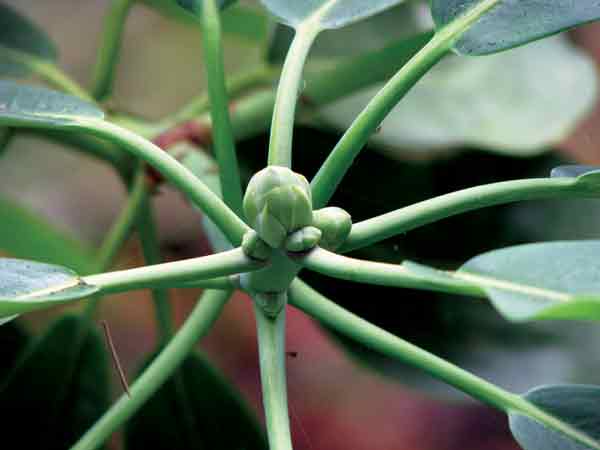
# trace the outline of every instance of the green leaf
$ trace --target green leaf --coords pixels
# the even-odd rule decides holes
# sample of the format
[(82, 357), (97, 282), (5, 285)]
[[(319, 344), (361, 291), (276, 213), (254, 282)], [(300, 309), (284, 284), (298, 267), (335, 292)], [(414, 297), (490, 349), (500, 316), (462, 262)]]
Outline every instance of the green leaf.
[(401, 3), (404, 0), (319, 0), (299, 1), (277, 0), (260, 0), (264, 5), (284, 23), (296, 29), (300, 26), (308, 23), (320, 30), (339, 28), (378, 13), (394, 5)]
[(454, 44), (454, 50), (460, 54), (471, 55), (483, 55), (501, 51), (525, 44), (588, 22), (600, 19), (600, 4), (595, 0), (517, 0), (431, 0), (432, 14), (437, 27), (440, 28), (462, 17), (473, 8), (484, 4), (495, 5), (467, 30), (465, 34)]
[(22, 76), (29, 73), (31, 63), (37, 61), (54, 62), (57, 58), (57, 52), (54, 44), (44, 31), (7, 5), (0, 3), (0, 74), (11, 76)]
[(86, 284), (73, 272), (66, 268), (59, 266), (18, 259), (0, 258), (0, 319), (14, 318), (16, 315), (38, 309), (45, 308), (84, 298), (98, 292), (98, 287)]
[[(268, 31), (268, 20), (265, 14), (253, 7), (249, 6), (232, 5), (235, 0), (221, 1), (222, 7), (231, 5), (222, 12), (222, 26), (224, 33), (247, 39), (253, 42), (261, 42), (266, 38)], [(144, 3), (153, 8), (165, 16), (187, 25), (198, 26), (199, 21), (196, 15), (178, 5), (176, 0), (143, 0)]]
[[(592, 385), (572, 385), (567, 384), (540, 387), (530, 391), (523, 396), (527, 400), (596, 440), (600, 440), (600, 410), (598, 406), (600, 402), (600, 387)], [(514, 436), (524, 450), (585, 450), (589, 448), (572, 440), (565, 436), (540, 424), (527, 416), (515, 413), (509, 413), (509, 420), (510, 428)]]
[(11, 81), (0, 81), (0, 125), (13, 125), (47, 127), (66, 125), (74, 123), (80, 118), (103, 119), (104, 113), (95, 106), (76, 97), (44, 88), (28, 85), (19, 84)]
[[(352, 24), (340, 30), (325, 31), (317, 37), (311, 49), (311, 61), (322, 60), (329, 62), (333, 58), (354, 56), (368, 52), (379, 50), (395, 42), (412, 38), (424, 31), (432, 28), (423, 25), (420, 15), (420, 9), (412, 3), (405, 3), (393, 7), (381, 13)], [(266, 58), (269, 63), (282, 63), (293, 38), (294, 33), (292, 29), (284, 25), (277, 24), (271, 34)], [(352, 45), (347, 44), (352, 41)]]
[(35, 341), (22, 355), (18, 364), (0, 389), (0, 412), (3, 418), (2, 433), (6, 442), (18, 442), (22, 448), (56, 450), (69, 448), (101, 415), (109, 405), (109, 384), (107, 364), (103, 343), (97, 332), (89, 327), (90, 323), (76, 316), (67, 316), (54, 323), (45, 334)]
[(191, 354), (178, 371), (146, 404), (127, 424), (126, 433), (126, 443), (129, 450), (147, 449), (170, 450), (175, 448), (190, 449), (267, 450), (267, 444), (257, 420), (231, 385), (203, 358), (196, 354)]
[(600, 260), (598, 256), (600, 249), (600, 239), (587, 241), (563, 241), (515, 246), (489, 252), (471, 259), (456, 272), (456, 277), (479, 285), (488, 295), (491, 301), (501, 314), (510, 320), (518, 321), (544, 319), (600, 320)]
[(95, 254), (90, 248), (30, 211), (0, 196), (0, 244), (0, 250), (14, 257), (34, 260), (46, 263), (64, 265), (71, 267), (79, 273), (88, 273)]
[[(446, 58), (420, 81), (386, 119), (372, 141), (390, 157), (401, 158), (407, 153), (434, 153), (444, 149), (470, 146), (504, 154), (527, 156), (540, 153), (567, 136), (593, 105), (597, 95), (598, 78), (593, 61), (563, 37), (556, 37), (529, 46), (486, 58)], [(325, 122), (345, 130), (380, 87), (376, 86), (334, 103), (322, 110)]]

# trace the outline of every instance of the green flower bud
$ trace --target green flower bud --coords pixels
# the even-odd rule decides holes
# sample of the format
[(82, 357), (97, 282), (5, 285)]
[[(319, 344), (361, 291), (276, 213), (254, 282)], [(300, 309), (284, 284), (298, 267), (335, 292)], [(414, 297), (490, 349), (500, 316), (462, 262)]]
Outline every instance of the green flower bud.
[(330, 250), (335, 250), (341, 246), (346, 240), (351, 230), (352, 226), (351, 216), (347, 212), (340, 208), (336, 207), (328, 207), (313, 212), (313, 225), (322, 231), (322, 237), (319, 245), (324, 248)]
[(248, 257), (259, 260), (264, 261), (268, 260), (270, 257), (272, 252), (272, 248), (268, 246), (264, 240), (262, 240), (254, 230), (250, 230), (244, 234), (241, 246), (243, 251)]
[(284, 167), (274, 166), (269, 166), (253, 176), (245, 193), (243, 207), (250, 225), (267, 244), (274, 248), (280, 248), (289, 234), (312, 224), (312, 199), (309, 183), (304, 177)]
[(291, 252), (302, 252), (307, 251), (315, 247), (321, 239), (322, 233), (319, 229), (313, 226), (304, 227), (288, 236), (287, 240), (285, 242), (285, 249)]

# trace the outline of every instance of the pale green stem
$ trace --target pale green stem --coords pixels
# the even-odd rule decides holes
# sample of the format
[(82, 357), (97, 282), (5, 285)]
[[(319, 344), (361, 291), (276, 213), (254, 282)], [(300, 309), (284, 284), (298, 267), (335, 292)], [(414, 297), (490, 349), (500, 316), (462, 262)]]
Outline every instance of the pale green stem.
[(403, 361), (428, 373), (432, 376), (454, 387), (467, 394), (507, 413), (514, 412), (522, 413), (592, 449), (600, 449), (600, 444), (578, 430), (554, 417), (517, 395), (509, 392), (450, 363), (370, 323), (337, 305), (297, 278), (290, 287), (290, 298), (291, 304), (307, 313), (325, 325), (373, 350), (389, 357)]
[(70, 450), (93, 450), (99, 448), (110, 436), (130, 419), (158, 389), (162, 386), (177, 369), (198, 342), (208, 331), (219, 316), (224, 306), (231, 295), (231, 291), (213, 291), (209, 290), (204, 293), (185, 323), (163, 350), (134, 383), (130, 387), (131, 398), (125, 394), (98, 420), (94, 424)]
[(327, 204), (345, 174), (369, 139), (385, 118), (398, 103), (409, 91), (436, 63), (440, 61), (460, 36), (485, 13), (496, 5), (499, 0), (483, 0), (473, 8), (443, 28), (437, 31), (433, 38), (395, 75), (386, 84), (368, 104), (350, 126), (320, 169), (312, 181), (313, 203), (316, 208), (321, 208)]
[(177, 284), (242, 273), (262, 268), (265, 264), (258, 261), (249, 259), (239, 247), (232, 250), (212, 255), (143, 267), (82, 277), (82, 281), (91, 285), (98, 286), (103, 294), (148, 288), (163, 288), (173, 286)]
[(235, 246), (241, 242), (243, 234), (250, 229), (235, 213), (196, 176), (174, 158), (152, 143), (130, 131), (105, 121), (89, 119), (82, 119), (77, 122), (75, 130), (86, 130), (91, 134), (117, 144), (132, 154), (148, 163), (160, 172), (163, 176), (191, 199), (223, 232)]
[(95, 99), (102, 100), (109, 96), (112, 90), (113, 83), (115, 76), (115, 71), (119, 56), (122, 38), (125, 22), (133, 2), (133, 0), (112, 0), (110, 7), (105, 19), (101, 39), (101, 46), (98, 53), (96, 64), (94, 71), (93, 94)]
[(270, 450), (292, 450), (287, 399), (285, 343), (285, 306), (274, 318), (269, 315), (255, 302), (255, 314), (257, 326), (261, 375), (263, 406), (264, 405)]
[(208, 89), (211, 106), (210, 110), (212, 122), (214, 149), (219, 168), (219, 177), (223, 200), (239, 217), (243, 217), (242, 200), (242, 190), (238, 163), (228, 108), (228, 98), (225, 83), (225, 73), (223, 63), (220, 16), (214, 0), (203, 0), (201, 17), (202, 27), (202, 41), (204, 52), (205, 66), (208, 84)]
[(304, 64), (312, 44), (319, 31), (318, 27), (309, 26), (298, 28), (287, 54), (282, 71), (274, 106), (269, 147), (268, 164), (291, 168), (293, 131), (297, 101), (302, 87), (302, 75)]
[(350, 281), (369, 284), (427, 290), (480, 297), (486, 297), (485, 292), (478, 286), (465, 281), (453, 279), (444, 272), (440, 272), (439, 277), (423, 277), (401, 264), (400, 265), (375, 262), (346, 257), (318, 247), (305, 254), (301, 255), (292, 255), (292, 259), (304, 267), (332, 277)]
[[(137, 226), (138, 234), (141, 245), (145, 263), (149, 265), (159, 264), (163, 262), (160, 250), (160, 245), (154, 217), (152, 205), (147, 190), (146, 190), (140, 210)], [(172, 313), (169, 295), (167, 289), (153, 289), (152, 294), (156, 318), (158, 324), (159, 336), (162, 342), (166, 342), (171, 338), (173, 331)]]
[(552, 198), (566, 198), (594, 196), (593, 192), (578, 187), (576, 178), (544, 178), (540, 179), (518, 180), (487, 184), (450, 193), (421, 202), (354, 224), (347, 240), (339, 251), (346, 252), (363, 247), (436, 221), (445, 218), (476, 209), (518, 201)]

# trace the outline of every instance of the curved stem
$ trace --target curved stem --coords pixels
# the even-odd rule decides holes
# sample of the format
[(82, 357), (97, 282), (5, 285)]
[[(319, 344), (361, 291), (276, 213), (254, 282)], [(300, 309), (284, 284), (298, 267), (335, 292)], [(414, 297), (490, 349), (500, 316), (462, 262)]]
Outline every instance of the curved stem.
[(293, 259), (305, 267), (320, 273), (345, 280), (370, 284), (428, 290), (480, 297), (486, 297), (485, 292), (477, 285), (469, 282), (452, 278), (448, 273), (431, 268), (427, 268), (427, 277), (424, 270), (416, 271), (409, 266), (375, 262), (346, 257), (318, 247), (303, 255), (290, 255)]
[(519, 201), (549, 198), (580, 197), (590, 196), (593, 194), (577, 187), (577, 180), (573, 178), (544, 178), (540, 179), (518, 180), (487, 184), (450, 193), (424, 201), (354, 224), (347, 240), (339, 251), (346, 252), (363, 247), (436, 221), (445, 218), (476, 209), (502, 204)]
[(163, 350), (135, 382), (130, 387), (131, 398), (124, 394), (119, 399), (82, 437), (70, 450), (93, 450), (98, 448), (136, 412), (167, 380), (175, 371), (193, 349), (199, 339), (205, 335), (219, 316), (224, 306), (231, 295), (231, 291), (209, 291), (205, 292), (184, 324), (174, 337)]
[(102, 40), (94, 70), (93, 97), (99, 100), (102, 100), (111, 94), (115, 74), (115, 70), (118, 60), (125, 22), (133, 2), (133, 0), (112, 0), (110, 7), (105, 19), (102, 35)]
[(89, 119), (82, 119), (76, 123), (76, 129), (83, 129), (96, 136), (106, 139), (119, 145), (123, 148), (154, 167), (179, 189), (191, 198), (224, 233), (233, 245), (238, 245), (241, 241), (243, 235), (249, 228), (233, 211), (198, 178), (180, 163), (151, 142), (123, 128), (105, 121)]
[(121, 292), (138, 289), (168, 287), (181, 283), (189, 282), (257, 270), (264, 267), (265, 263), (249, 259), (240, 248), (212, 255), (143, 267), (82, 277), (83, 282), (101, 288), (101, 293), (108, 293)]
[(94, 99), (92, 97), (84, 88), (55, 65), (41, 60), (31, 61), (30, 65), (37, 74), (46, 82), (64, 92), (88, 101), (94, 103)]
[(228, 109), (228, 98), (225, 83), (225, 75), (223, 63), (220, 16), (214, 0), (203, 0), (202, 14), (201, 15), (203, 44), (209, 96), (211, 105), (211, 114), (213, 130), (214, 149), (219, 168), (219, 176), (223, 200), (239, 217), (243, 217), (242, 200), (242, 191), (239, 168)]
[(282, 71), (275, 102), (272, 121), (269, 147), (268, 164), (291, 168), (293, 131), (297, 101), (302, 85), (302, 71), (311, 46), (320, 29), (309, 23), (309, 26), (298, 28), (287, 54)]
[[(270, 450), (292, 450), (287, 399), (287, 392), (285, 358), (285, 306), (274, 317), (266, 313), (264, 309), (255, 301), (255, 315), (257, 324), (262, 390)], [(287, 296), (284, 292), (281, 296)]]
[(496, 5), (500, 0), (483, 0), (474, 7), (441, 29), (437, 31), (433, 38), (394, 75), (368, 104), (347, 130), (312, 181), (313, 201), (315, 208), (321, 208), (327, 204), (345, 174), (368, 140), (380, 124), (396, 105), (421, 78), (438, 62), (443, 58), (454, 43), (464, 32), (484, 14)]
[(554, 417), (517, 395), (509, 392), (450, 363), (370, 323), (337, 305), (297, 278), (290, 287), (290, 299), (293, 305), (340, 333), (382, 354), (405, 362), (424, 371), (471, 396), (505, 412), (520, 412), (590, 448), (600, 449), (600, 444), (566, 423)]

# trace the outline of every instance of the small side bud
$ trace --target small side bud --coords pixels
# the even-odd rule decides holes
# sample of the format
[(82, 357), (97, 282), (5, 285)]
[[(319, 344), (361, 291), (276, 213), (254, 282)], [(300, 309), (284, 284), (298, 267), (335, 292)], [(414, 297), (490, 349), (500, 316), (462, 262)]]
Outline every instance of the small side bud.
[(305, 252), (315, 247), (319, 242), (321, 240), (322, 234), (321, 230), (313, 226), (305, 227), (289, 235), (285, 243), (286, 250), (292, 252)]
[(310, 186), (307, 179), (285, 167), (269, 166), (254, 175), (250, 181), (244, 197), (244, 212), (251, 226), (265, 242), (273, 248), (278, 248), (283, 245), (287, 235), (312, 224), (312, 200)]
[(351, 216), (343, 209), (336, 207), (328, 207), (313, 212), (313, 225), (322, 231), (322, 236), (320, 246), (328, 250), (335, 250), (341, 246), (346, 240), (351, 231), (352, 225)]
[(242, 249), (246, 255), (250, 258), (265, 261), (269, 259), (272, 252), (272, 248), (263, 241), (254, 230), (249, 230), (244, 234), (241, 245)]

